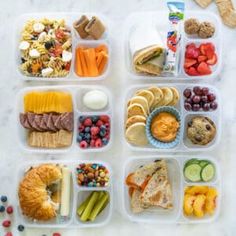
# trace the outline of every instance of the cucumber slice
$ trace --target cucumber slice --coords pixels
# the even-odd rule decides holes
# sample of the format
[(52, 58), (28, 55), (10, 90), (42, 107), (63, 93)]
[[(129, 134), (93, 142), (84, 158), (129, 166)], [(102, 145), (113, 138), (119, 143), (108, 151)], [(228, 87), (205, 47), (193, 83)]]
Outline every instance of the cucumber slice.
[(201, 175), (201, 179), (205, 182), (211, 181), (214, 178), (215, 174), (215, 168), (213, 164), (210, 164), (206, 165), (206, 166), (202, 168)]
[(200, 165), (198, 164), (191, 164), (187, 166), (184, 171), (184, 174), (187, 179), (192, 182), (197, 182), (201, 181), (201, 175), (202, 169)]
[(199, 165), (203, 168), (204, 167), (209, 164), (210, 164), (212, 163), (206, 160), (201, 160), (203, 161), (200, 161)]
[(184, 169), (188, 166), (192, 164), (198, 164), (201, 162), (199, 160), (195, 159), (191, 159), (185, 163), (184, 168)]

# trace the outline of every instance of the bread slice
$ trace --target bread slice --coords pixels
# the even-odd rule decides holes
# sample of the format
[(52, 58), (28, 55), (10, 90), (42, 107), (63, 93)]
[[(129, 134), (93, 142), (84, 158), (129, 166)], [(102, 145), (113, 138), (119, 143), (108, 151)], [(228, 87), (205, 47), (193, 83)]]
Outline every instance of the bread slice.
[(129, 186), (131, 186), (137, 189), (144, 190), (148, 182), (154, 173), (160, 168), (161, 168), (162, 162), (163, 161), (157, 160), (155, 161), (143, 166), (141, 166), (134, 172), (129, 175), (128, 176), (126, 179), (126, 184)]
[(144, 205), (155, 206), (161, 207), (165, 209), (170, 209), (173, 207), (171, 186), (168, 179), (168, 175), (166, 162), (163, 159), (160, 163), (159, 161), (160, 166), (161, 166), (150, 179), (143, 192), (142, 193), (141, 200)]

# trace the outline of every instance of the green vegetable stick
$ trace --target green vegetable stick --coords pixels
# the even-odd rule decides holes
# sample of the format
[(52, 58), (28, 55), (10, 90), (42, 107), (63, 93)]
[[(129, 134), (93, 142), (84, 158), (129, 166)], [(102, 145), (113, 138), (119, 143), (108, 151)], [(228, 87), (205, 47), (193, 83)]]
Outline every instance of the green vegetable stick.
[(100, 200), (101, 200), (105, 193), (104, 191), (100, 191), (99, 194), (98, 202)]
[(86, 207), (91, 198), (93, 192), (91, 192), (84, 202), (81, 204), (80, 205), (77, 210), (77, 213), (80, 217)]
[[(92, 212), (95, 207), (106, 193), (105, 191), (99, 191), (99, 195), (97, 200), (94, 206), (94, 207), (91, 212), (92, 214)], [(91, 213), (88, 219), (89, 220), (91, 220)]]
[(97, 202), (97, 203), (94, 207), (93, 211), (91, 213), (90, 217), (89, 217), (91, 221), (94, 221), (96, 217), (104, 205), (107, 200), (109, 196), (108, 197), (108, 193), (105, 193), (105, 194), (99, 202)]
[(99, 212), (98, 215), (104, 210), (109, 202), (109, 196), (108, 198)]
[(95, 204), (96, 204), (99, 194), (99, 193), (95, 191), (93, 192), (88, 204), (87, 205), (80, 219), (82, 220), (80, 221), (87, 221)]

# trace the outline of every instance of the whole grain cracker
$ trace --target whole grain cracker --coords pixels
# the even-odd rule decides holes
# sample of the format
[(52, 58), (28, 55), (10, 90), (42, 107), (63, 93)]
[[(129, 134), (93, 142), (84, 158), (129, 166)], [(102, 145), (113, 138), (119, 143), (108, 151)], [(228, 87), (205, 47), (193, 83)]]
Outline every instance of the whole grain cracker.
[(212, 2), (212, 0), (195, 0), (196, 3), (203, 8), (205, 8), (209, 6)]

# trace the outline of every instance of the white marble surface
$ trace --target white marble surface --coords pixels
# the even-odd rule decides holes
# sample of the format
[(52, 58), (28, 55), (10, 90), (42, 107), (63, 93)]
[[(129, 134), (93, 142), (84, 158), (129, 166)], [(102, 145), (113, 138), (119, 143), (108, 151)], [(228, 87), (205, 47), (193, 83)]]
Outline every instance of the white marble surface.
[[(38, 12), (61, 11), (99, 12), (104, 14), (113, 21), (112, 39), (113, 41), (113, 61), (123, 60), (120, 52), (121, 46), (121, 38), (123, 23), (123, 19), (130, 13), (136, 11), (145, 11), (165, 8), (165, 1), (149, 0), (122, 0), (118, 1), (104, 0), (52, 0), (48, 1), (44, 0), (8, 0), (6, 1), (0, 0), (0, 74), (0, 106), (1, 110), (0, 123), (0, 163), (1, 168), (0, 175), (1, 179), (0, 190), (0, 194), (6, 194), (10, 196), (10, 200), (13, 201), (16, 191), (14, 183), (18, 166), (23, 162), (39, 159), (42, 160), (50, 159), (50, 156), (40, 155), (39, 156), (22, 153), (17, 146), (17, 141), (15, 133), (15, 94), (24, 86), (33, 86), (33, 84), (25, 84), (17, 78), (14, 65), (13, 46), (13, 35), (14, 23), (18, 15), (28, 12)], [(224, 105), (223, 110), (223, 131), (221, 143), (211, 154), (218, 159), (222, 168), (222, 179), (223, 185), (222, 200), (222, 207), (219, 218), (213, 223), (205, 225), (180, 225), (176, 224), (170, 225), (154, 225), (138, 224), (132, 223), (123, 218), (120, 212), (120, 206), (119, 185), (115, 189), (115, 209), (112, 220), (106, 227), (95, 229), (78, 229), (74, 230), (68, 229), (60, 231), (63, 236), (84, 235), (164, 235), (169, 236), (176, 235), (185, 236), (189, 235), (226, 236), (236, 234), (236, 222), (234, 214), (236, 207), (235, 201), (236, 197), (235, 183), (236, 175), (235, 169), (236, 163), (234, 155), (235, 151), (236, 125), (236, 101), (235, 97), (236, 81), (235, 76), (236, 66), (235, 62), (236, 48), (235, 43), (236, 31), (223, 27), (224, 43), (224, 66), (220, 78), (216, 85), (221, 91)], [(104, 154), (99, 154), (87, 157), (75, 153), (56, 157), (61, 159), (96, 158), (108, 161), (112, 166), (115, 172), (114, 176), (115, 180), (119, 180), (122, 163), (130, 153), (123, 148), (120, 139), (120, 124), (116, 127), (115, 134), (115, 141), (111, 150)], [(119, 123), (119, 109), (121, 109), (121, 90), (128, 83), (123, 70), (118, 63), (113, 63), (112, 68), (112, 72), (104, 83), (111, 88), (115, 96), (116, 118), (115, 122)], [(33, 236), (40, 236), (43, 234), (51, 235), (50, 232), (55, 232), (56, 230), (35, 229), (33, 230), (27, 229), (24, 235)], [(201, 10), (192, 0), (186, 0), (186, 9), (197, 10)], [(207, 10), (218, 12), (214, 4)], [(0, 230), (0, 235), (4, 235), (3, 231)], [(17, 231), (14, 235), (18, 235)]]

